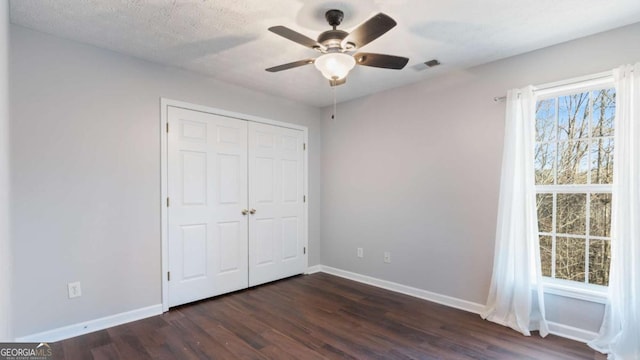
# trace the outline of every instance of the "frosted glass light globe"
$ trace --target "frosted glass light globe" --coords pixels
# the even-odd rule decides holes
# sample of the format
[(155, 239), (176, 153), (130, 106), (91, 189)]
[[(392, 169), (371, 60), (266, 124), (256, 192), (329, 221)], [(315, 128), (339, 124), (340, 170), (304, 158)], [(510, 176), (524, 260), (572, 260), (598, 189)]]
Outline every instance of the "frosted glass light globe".
[(330, 80), (335, 80), (342, 79), (347, 76), (350, 70), (355, 66), (356, 62), (353, 56), (346, 54), (337, 52), (335, 53), (329, 53), (322, 55), (315, 60), (314, 64), (317, 69), (322, 73), (324, 77)]

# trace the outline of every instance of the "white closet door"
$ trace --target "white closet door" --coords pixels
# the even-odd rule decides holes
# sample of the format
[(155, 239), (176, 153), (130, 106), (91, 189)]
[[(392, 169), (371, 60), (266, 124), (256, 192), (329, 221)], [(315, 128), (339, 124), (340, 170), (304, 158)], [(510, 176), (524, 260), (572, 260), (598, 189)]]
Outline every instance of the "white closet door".
[(250, 176), (249, 197), (249, 207), (256, 212), (250, 215), (249, 234), (249, 285), (252, 286), (305, 272), (306, 266), (303, 191), (304, 178), (303, 131), (256, 123), (249, 123), (249, 172)]
[(247, 205), (247, 122), (216, 115), (173, 107), (168, 107), (169, 130), (168, 137), (168, 191), (170, 202), (168, 209), (169, 279), (169, 307), (206, 298), (248, 287), (247, 239), (248, 235), (248, 215), (241, 214)]

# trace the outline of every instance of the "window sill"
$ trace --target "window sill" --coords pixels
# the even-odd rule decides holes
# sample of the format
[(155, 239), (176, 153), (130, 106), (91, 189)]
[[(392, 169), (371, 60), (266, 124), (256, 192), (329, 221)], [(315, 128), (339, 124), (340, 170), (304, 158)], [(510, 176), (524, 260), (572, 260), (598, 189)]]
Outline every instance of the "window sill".
[(574, 284), (560, 280), (550, 279), (543, 279), (542, 283), (545, 294), (551, 294), (571, 298), (602, 304), (606, 304), (608, 300), (608, 294), (607, 287), (590, 285)]

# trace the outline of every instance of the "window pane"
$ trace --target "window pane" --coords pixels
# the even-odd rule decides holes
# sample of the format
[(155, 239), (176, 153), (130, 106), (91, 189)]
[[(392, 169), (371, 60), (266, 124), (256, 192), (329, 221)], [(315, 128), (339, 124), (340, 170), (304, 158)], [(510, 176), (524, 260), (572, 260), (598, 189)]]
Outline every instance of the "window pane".
[(586, 194), (557, 194), (557, 214), (556, 218), (557, 226), (557, 233), (581, 235), (585, 235), (586, 229)]
[(613, 135), (615, 111), (615, 97), (616, 93), (614, 88), (610, 89), (605, 89), (592, 92), (593, 105), (592, 126), (592, 132), (594, 137), (609, 136)]
[(571, 141), (569, 142), (561, 142), (558, 146), (558, 184), (587, 184), (588, 158), (587, 154), (588, 150), (588, 141)]
[(584, 282), (585, 278), (585, 239), (568, 238), (564, 237), (558, 237), (556, 241), (556, 270), (555, 277), (559, 279), (563, 279)]
[(553, 206), (553, 194), (537, 194), (536, 198), (537, 202), (538, 226), (538, 232), (552, 232)]
[(595, 236), (610, 237), (611, 221), (611, 205), (612, 195), (609, 193), (595, 193), (591, 194), (590, 207), (590, 235)]
[(591, 147), (591, 183), (596, 184), (611, 184), (613, 181), (613, 153), (614, 147), (612, 138), (598, 138), (593, 140)]
[[(616, 89), (585, 90), (576, 94), (564, 95), (538, 101), (535, 110), (536, 145), (535, 152), (535, 181), (537, 190), (544, 192), (536, 195), (542, 276), (607, 286), (609, 281), (610, 243), (615, 240), (611, 238), (611, 196), (610, 188), (613, 181), (615, 116), (616, 112)], [(584, 193), (570, 193), (579, 188), (567, 185), (579, 185)], [(546, 185), (559, 185), (550, 187)]]
[(541, 262), (542, 276), (552, 277), (552, 236), (540, 236), (540, 252)]
[(555, 143), (536, 143), (535, 164), (535, 176), (536, 184), (543, 185), (554, 184), (554, 164), (556, 147)]
[(538, 101), (536, 105), (536, 141), (543, 142), (547, 142), (555, 139), (555, 106), (556, 100), (555, 98), (549, 99)]
[(608, 286), (609, 280), (609, 272), (611, 257), (610, 241), (606, 240), (590, 240), (589, 257), (589, 283)]
[(559, 140), (566, 140), (584, 138), (588, 137), (589, 97), (589, 92), (559, 97), (558, 118), (558, 136)]

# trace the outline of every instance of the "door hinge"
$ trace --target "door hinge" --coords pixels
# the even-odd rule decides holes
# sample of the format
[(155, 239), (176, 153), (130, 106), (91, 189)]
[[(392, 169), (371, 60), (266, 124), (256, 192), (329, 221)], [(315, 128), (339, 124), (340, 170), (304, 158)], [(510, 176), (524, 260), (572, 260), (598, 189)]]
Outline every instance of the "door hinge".
[(170, 281), (170, 272), (167, 272), (167, 281)]
[(167, 197), (166, 204), (167, 207), (171, 206), (170, 205), (170, 201), (169, 197)]
[(303, 254), (306, 254), (306, 247), (303, 247)]
[(303, 202), (307, 203), (306, 202), (306, 195), (303, 195)]
[(303, 150), (306, 150), (306, 143), (303, 143)]
[(166, 123), (166, 131), (168, 134), (169, 130), (169, 123)]

